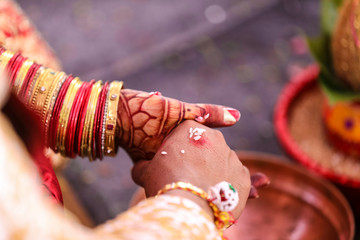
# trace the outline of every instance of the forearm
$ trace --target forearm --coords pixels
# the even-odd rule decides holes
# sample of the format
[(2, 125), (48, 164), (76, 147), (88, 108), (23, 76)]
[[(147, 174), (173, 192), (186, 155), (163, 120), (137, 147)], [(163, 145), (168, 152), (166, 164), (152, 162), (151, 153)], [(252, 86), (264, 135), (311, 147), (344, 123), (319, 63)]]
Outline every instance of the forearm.
[(19, 54), (15, 54), (9, 51), (2, 50), (0, 57), (0, 65), (1, 71), (5, 72), (13, 92), (38, 116), (41, 122), (42, 130), (41, 134), (45, 137), (46, 146), (50, 147), (65, 156), (74, 157), (78, 154), (83, 157), (89, 157), (90, 159), (101, 158), (105, 155), (112, 155), (116, 152), (117, 146), (115, 135), (117, 127), (117, 111), (122, 83), (118, 82), (106, 83), (104, 84), (100, 81), (96, 82), (83, 82), (78, 78), (68, 75), (63, 72), (58, 72), (40, 65), (30, 60), (25, 58)]

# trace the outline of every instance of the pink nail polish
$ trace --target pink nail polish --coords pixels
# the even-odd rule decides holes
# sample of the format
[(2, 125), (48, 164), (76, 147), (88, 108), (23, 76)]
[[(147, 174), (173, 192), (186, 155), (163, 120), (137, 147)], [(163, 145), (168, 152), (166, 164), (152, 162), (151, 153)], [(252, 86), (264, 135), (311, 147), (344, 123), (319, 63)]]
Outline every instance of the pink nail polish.
[(224, 120), (225, 124), (231, 125), (236, 123), (240, 118), (240, 112), (235, 109), (231, 108), (225, 108), (223, 109), (224, 113)]
[(251, 186), (249, 196), (248, 198), (251, 199), (255, 198), (259, 198), (259, 195), (256, 188), (253, 186)]
[(236, 120), (237, 121), (240, 119), (241, 115), (239, 111), (235, 109), (231, 108), (226, 108), (226, 109)]
[(261, 173), (256, 173), (251, 175), (251, 184), (255, 187), (257, 188), (264, 187), (270, 184), (270, 180), (269, 179), (265, 174)]

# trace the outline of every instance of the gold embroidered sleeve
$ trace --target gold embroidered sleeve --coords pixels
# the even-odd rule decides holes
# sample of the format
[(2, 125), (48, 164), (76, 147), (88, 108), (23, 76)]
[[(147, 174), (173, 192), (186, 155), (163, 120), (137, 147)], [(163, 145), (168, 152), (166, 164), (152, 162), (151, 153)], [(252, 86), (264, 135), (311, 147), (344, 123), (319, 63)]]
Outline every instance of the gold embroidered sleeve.
[(58, 70), (62, 69), (59, 61), (56, 57), (53, 51), (22, 10), (14, 0), (0, 0), (0, 45), (5, 48), (14, 52), (20, 52), (24, 56), (28, 57), (37, 62), (53, 69)]
[(120, 239), (132, 240), (139, 239), (182, 239), (186, 240), (190, 239), (209, 240), (221, 239), (219, 234), (210, 216), (205, 212), (195, 203), (185, 198), (174, 196), (160, 196), (157, 198), (151, 198), (143, 201), (126, 212), (98, 227), (96, 230), (99, 233), (109, 234)]

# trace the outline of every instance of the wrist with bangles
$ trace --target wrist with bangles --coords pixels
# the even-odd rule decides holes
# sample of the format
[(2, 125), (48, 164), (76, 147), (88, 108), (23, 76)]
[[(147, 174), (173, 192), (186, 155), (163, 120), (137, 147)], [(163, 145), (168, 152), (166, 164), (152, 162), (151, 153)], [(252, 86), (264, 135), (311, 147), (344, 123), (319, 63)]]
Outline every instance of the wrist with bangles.
[(83, 82), (78, 78), (71, 75), (67, 75), (63, 72), (57, 72), (49, 68), (44, 67), (24, 57), (19, 54), (15, 54), (10, 51), (0, 48), (0, 72), (4, 74), (8, 77), (10, 87), (15, 94), (41, 119), (42, 135), (45, 136), (45, 144), (56, 152), (60, 152), (64, 156), (74, 157), (78, 155), (82, 157), (88, 157), (90, 160), (101, 159), (105, 156), (114, 156), (117, 151), (118, 144), (115, 136), (118, 118), (117, 117), (118, 106), (120, 99), (120, 91), (123, 87), (123, 83), (118, 81), (103, 84), (102, 81)]
[(231, 211), (235, 209), (239, 201), (239, 197), (237, 192), (235, 188), (229, 183), (224, 181), (219, 183), (211, 187), (207, 193), (202, 189), (195, 186), (190, 183), (182, 182), (180, 181), (165, 185), (163, 189), (159, 190), (156, 196), (166, 193), (172, 190), (183, 190), (191, 193), (197, 196), (202, 199), (206, 200), (213, 213), (214, 217), (214, 222), (217, 229), (218, 229), (221, 236), (223, 239), (223, 230), (231, 226), (235, 221), (235, 220)]

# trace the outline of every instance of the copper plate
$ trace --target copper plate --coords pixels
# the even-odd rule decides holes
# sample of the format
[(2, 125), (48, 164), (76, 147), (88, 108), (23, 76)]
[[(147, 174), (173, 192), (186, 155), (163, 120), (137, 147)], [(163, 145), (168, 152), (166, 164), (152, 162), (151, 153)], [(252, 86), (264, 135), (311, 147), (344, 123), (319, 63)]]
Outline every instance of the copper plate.
[(237, 223), (226, 231), (226, 236), (231, 240), (239, 239), (244, 240), (270, 240), (293, 239), (320, 240), (324, 239), (329, 240), (352, 240), (354, 235), (354, 218), (348, 203), (343, 196), (332, 184), (301, 167), (290, 163), (283, 159), (271, 155), (243, 152), (238, 152), (238, 155), (242, 162), (249, 168), (251, 173), (258, 172), (263, 172), (270, 178), (271, 182), (270, 186), (259, 190), (260, 198), (248, 201), (243, 213)]

